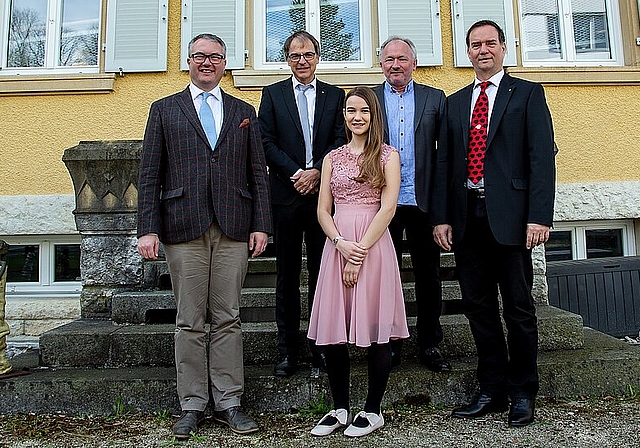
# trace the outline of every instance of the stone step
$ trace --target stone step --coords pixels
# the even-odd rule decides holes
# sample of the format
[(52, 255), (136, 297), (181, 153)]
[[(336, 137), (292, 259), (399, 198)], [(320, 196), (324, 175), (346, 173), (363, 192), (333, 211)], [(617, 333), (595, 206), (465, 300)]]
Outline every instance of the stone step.
[[(134, 291), (115, 294), (111, 300), (111, 317), (114, 322), (123, 324), (162, 323), (170, 323), (175, 322), (175, 299), (171, 290), (157, 290), (153, 291)], [(245, 287), (242, 292), (241, 303), (241, 317), (243, 322), (254, 322), (275, 321), (275, 287)], [(461, 313), (460, 291), (458, 283), (453, 281), (444, 281), (443, 288), (444, 314), (452, 314)], [(403, 289), (407, 316), (416, 316), (415, 291), (414, 282), (403, 282)], [(301, 308), (303, 312), (303, 317), (307, 318), (307, 287), (301, 287)]]
[[(276, 272), (275, 257), (269, 256), (262, 256), (257, 258), (249, 260), (249, 266), (244, 286), (248, 288), (265, 287), (275, 287), (276, 279)], [(143, 278), (142, 287), (148, 289), (156, 289), (158, 288), (167, 290), (171, 289), (171, 284), (167, 265), (165, 260), (158, 260), (156, 261), (146, 261), (143, 265)], [(455, 262), (452, 253), (441, 253), (440, 267), (442, 280), (453, 280), (455, 277)], [(400, 269), (403, 282), (412, 282), (415, 280), (412, 270), (411, 258), (408, 253), (404, 253), (402, 259), (402, 265)], [(307, 280), (306, 259), (304, 256), (302, 261), (301, 284), (306, 286)]]
[[(43, 334), (40, 338), (42, 364), (49, 367), (120, 367), (143, 366), (174, 366), (173, 345), (174, 324), (118, 325), (106, 320), (82, 319)], [(549, 306), (540, 306), (538, 310), (539, 332), (539, 344), (541, 351), (579, 349), (583, 344), (582, 320), (580, 316)], [(243, 323), (244, 358), (247, 365), (272, 365), (277, 357), (276, 342), (278, 337), (275, 322)], [(440, 347), (446, 356), (456, 358), (474, 355), (475, 348), (466, 318), (461, 315), (446, 315), (441, 318), (444, 339)], [(404, 344), (403, 356), (409, 359), (416, 355), (415, 318), (408, 318), (411, 336)], [(303, 321), (300, 335), (301, 359), (309, 356), (306, 334), (306, 321)]]
[[(11, 398), (0, 400), (0, 414), (14, 414), (23, 412), (103, 415), (112, 413), (114, 404), (119, 401), (129, 410), (150, 413), (162, 410), (179, 411), (175, 388), (175, 369), (171, 367), (53, 369), (39, 368), (37, 355), (23, 360), (17, 358), (13, 360), (14, 368), (33, 367), (29, 375), (0, 380), (0, 396)], [(542, 351), (539, 356), (540, 397), (613, 396), (625, 394), (629, 385), (640, 384), (640, 347), (632, 346), (586, 327), (584, 333), (584, 346), (577, 350)], [(446, 374), (435, 374), (423, 368), (413, 360), (407, 360), (392, 372), (383, 403), (387, 404), (411, 396), (428, 396), (435, 405), (453, 406), (470, 400), (477, 388), (475, 377), (476, 359), (472, 357), (452, 358), (453, 372)], [(246, 366), (245, 371), (245, 392), (242, 404), (252, 413), (267, 411), (285, 412), (306, 407), (321, 395), (330, 396), (326, 374), (310, 375), (309, 369), (303, 368), (291, 378), (274, 378), (270, 366)], [(353, 364), (351, 383), (352, 403), (355, 410), (361, 408), (366, 394), (367, 380), (366, 366), (356, 360)]]

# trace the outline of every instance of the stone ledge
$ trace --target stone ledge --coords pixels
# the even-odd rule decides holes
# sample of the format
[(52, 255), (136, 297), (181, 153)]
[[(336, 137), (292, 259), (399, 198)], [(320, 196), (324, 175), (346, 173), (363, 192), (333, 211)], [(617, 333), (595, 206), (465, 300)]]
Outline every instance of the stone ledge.
[(109, 93), (113, 91), (116, 77), (115, 74), (98, 74), (38, 75), (10, 75), (0, 76), (0, 96), (17, 95), (65, 94)]

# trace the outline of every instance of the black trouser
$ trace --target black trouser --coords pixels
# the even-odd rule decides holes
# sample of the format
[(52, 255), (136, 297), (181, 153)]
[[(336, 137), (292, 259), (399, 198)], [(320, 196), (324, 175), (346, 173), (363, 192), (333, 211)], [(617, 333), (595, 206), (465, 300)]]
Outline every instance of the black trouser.
[(302, 262), (302, 249), (303, 237), (306, 247), (308, 278), (308, 312), (310, 312), (317, 282), (322, 252), (326, 239), (317, 219), (317, 195), (299, 197), (290, 205), (273, 205), (274, 231), (274, 241), (276, 252), (276, 267), (277, 271), (276, 290), (276, 319), (278, 330), (278, 351), (280, 355), (298, 356), (299, 348), (301, 308), (300, 301), (300, 278)]
[[(440, 320), (442, 305), (442, 289), (439, 275), (440, 257), (440, 248), (434, 241), (428, 215), (415, 206), (398, 206), (394, 217), (389, 225), (389, 229), (395, 248), (399, 266), (401, 266), (402, 258), (403, 231), (405, 232), (412, 263), (415, 280), (415, 294), (417, 310), (417, 338), (419, 350), (423, 350), (437, 346), (443, 340), (443, 335)], [(394, 349), (402, 344), (402, 339), (391, 342)]]
[[(478, 352), (478, 366), (477, 373), (481, 391), (493, 395), (505, 395), (535, 398), (538, 390), (537, 352), (538, 340), (537, 322), (532, 294), (533, 274), (531, 251), (522, 246), (500, 245), (493, 236), (487, 217), (484, 199), (477, 199), (471, 192), (468, 206), (469, 214), (463, 239), (455, 244), (454, 249), (465, 314), (468, 319)], [(507, 330), (506, 342), (501, 321), (498, 295), (498, 286), (502, 298), (503, 316)]]

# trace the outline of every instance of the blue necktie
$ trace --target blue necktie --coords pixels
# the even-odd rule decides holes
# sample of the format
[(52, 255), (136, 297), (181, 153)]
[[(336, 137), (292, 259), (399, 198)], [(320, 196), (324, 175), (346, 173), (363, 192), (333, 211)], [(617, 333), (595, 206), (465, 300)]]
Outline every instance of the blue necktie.
[(208, 92), (203, 92), (202, 97), (203, 101), (200, 110), (200, 120), (209, 142), (212, 149), (214, 149), (217, 141), (217, 134), (215, 121), (214, 116), (212, 110), (207, 101), (208, 97), (213, 95)]
[(312, 88), (312, 85), (306, 85), (298, 84), (296, 88), (299, 91), (298, 96), (298, 110), (302, 127), (306, 152), (306, 163), (305, 167), (312, 166), (313, 164), (313, 156), (312, 147), (311, 130), (308, 115), (308, 104), (305, 92), (310, 88)]

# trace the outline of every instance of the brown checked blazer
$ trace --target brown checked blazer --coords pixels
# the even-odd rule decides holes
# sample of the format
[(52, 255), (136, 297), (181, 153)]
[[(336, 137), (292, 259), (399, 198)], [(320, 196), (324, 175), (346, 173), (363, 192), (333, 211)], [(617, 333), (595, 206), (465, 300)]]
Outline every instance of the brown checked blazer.
[(214, 150), (210, 147), (187, 87), (184, 91), (161, 99), (152, 104), (145, 132), (140, 167), (138, 203), (138, 236), (157, 233), (161, 242), (172, 244), (190, 241), (200, 237), (215, 220), (226, 235), (234, 240), (247, 241), (251, 232), (272, 233), (270, 201), (265, 157), (255, 110), (251, 105), (223, 92), (223, 124)]

